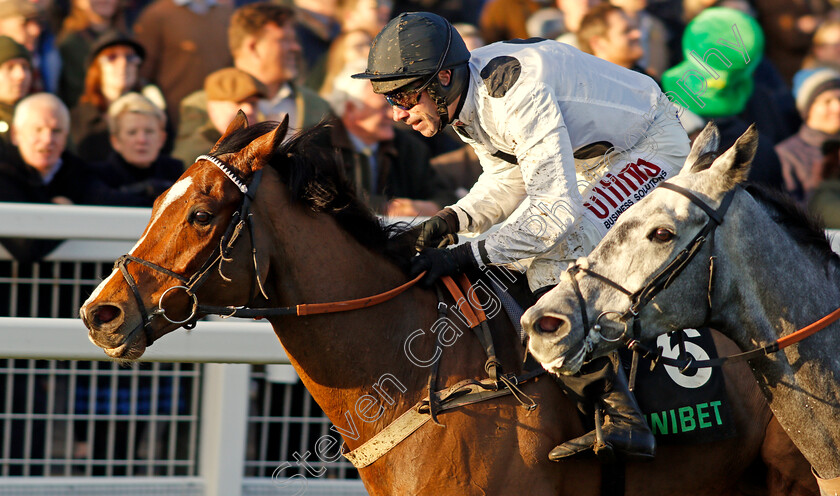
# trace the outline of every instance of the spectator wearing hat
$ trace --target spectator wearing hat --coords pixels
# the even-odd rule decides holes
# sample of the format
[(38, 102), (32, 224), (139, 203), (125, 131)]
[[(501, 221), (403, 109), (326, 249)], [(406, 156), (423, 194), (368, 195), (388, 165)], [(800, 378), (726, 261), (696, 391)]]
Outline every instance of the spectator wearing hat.
[(806, 72), (803, 80), (795, 89), (796, 106), (804, 121), (797, 133), (777, 145), (776, 150), (782, 162), (785, 187), (794, 197), (803, 202), (807, 202), (812, 192), (819, 185), (822, 175), (817, 167), (824, 160), (823, 147), (827, 142), (840, 140), (840, 72), (825, 68)]
[(38, 39), (40, 37), (42, 30), (39, 20), (41, 13), (35, 3), (28, 0), (0, 0), (0, 35), (9, 36), (19, 43), (23, 45), (32, 53), (36, 51)]
[(25, 47), (7, 36), (0, 36), (0, 141), (0, 147), (4, 148), (10, 144), (9, 132), (11, 127), (15, 104), (30, 92), (32, 77), (30, 53)]
[[(292, 9), (284, 6), (267, 2), (258, 2), (239, 7), (232, 17), (228, 33), (229, 45), (235, 67), (249, 74), (264, 85), (267, 95), (259, 101), (259, 110), (265, 120), (281, 120), (288, 115), (290, 128), (292, 132), (313, 126), (325, 118), (334, 117), (329, 104), (314, 91), (294, 82), (300, 74), (298, 64), (301, 48), (297, 41)], [(207, 98), (204, 91), (196, 91), (181, 102), (180, 114), (182, 118), (178, 126), (178, 138), (194, 135), (195, 130), (207, 123)]]
[(73, 124), (71, 135), (77, 154), (90, 163), (106, 160), (111, 150), (106, 113), (110, 105), (127, 92), (139, 92), (161, 107), (165, 107), (165, 101), (159, 89), (153, 85), (146, 84), (139, 74), (139, 68), (146, 54), (144, 48), (131, 38), (117, 31), (112, 31), (100, 38), (92, 50), (87, 64), (88, 68), (85, 80), (85, 90), (71, 113)]
[(57, 45), (62, 62), (57, 93), (69, 108), (73, 108), (84, 90), (84, 83), (91, 51), (102, 36), (106, 36), (113, 30), (127, 32), (123, 3), (118, 0), (71, 0), (69, 13), (62, 23), (61, 29), (57, 37)]
[[(106, 184), (122, 194), (114, 196), (119, 205), (152, 207), (155, 199), (173, 184), (183, 173), (184, 167), (182, 161), (160, 154), (166, 139), (166, 115), (157, 105), (139, 93), (131, 92), (120, 97), (109, 107), (107, 119), (111, 145), (113, 150), (106, 161), (92, 164), (92, 171)], [(106, 204), (110, 198), (103, 198), (101, 203)]]
[[(754, 74), (761, 61), (765, 41), (763, 33), (755, 19), (737, 10), (723, 7), (711, 7), (690, 21), (682, 38), (683, 62), (664, 72), (662, 79), (662, 88), (672, 101), (700, 117), (704, 122), (713, 121), (721, 132), (720, 150), (728, 149), (753, 121), (741, 118), (755, 89)], [(782, 190), (783, 184), (779, 159), (773, 149), (773, 140), (762, 130), (773, 122), (756, 122), (760, 136), (757, 154), (750, 171), (749, 180)], [(720, 43), (721, 39), (729, 43), (733, 38), (733, 26), (737, 27), (741, 43), (735, 44), (739, 49)], [(772, 106), (772, 102), (765, 102), (766, 106)]]
[(258, 110), (258, 101), (266, 95), (265, 86), (251, 75), (236, 68), (225, 68), (210, 74), (205, 80), (203, 95), (206, 99), (207, 117), (204, 124), (187, 134), (178, 136), (175, 143), (175, 148), (172, 155), (186, 164), (192, 164), (197, 156), (208, 152), (222, 135), (239, 110), (243, 111), (250, 124), (260, 121), (262, 117)]
[(42, 39), (43, 30), (41, 24), (42, 13), (35, 2), (28, 0), (0, 0), (0, 36), (8, 36), (25, 47), (31, 54), (31, 65), (33, 73), (33, 91), (54, 90), (56, 85), (48, 83), (57, 79), (60, 63), (60, 57), (50, 41)]
[(173, 128), (177, 128), (179, 120), (179, 104), (185, 97), (201, 88), (207, 75), (232, 63), (227, 48), (227, 29), (233, 11), (232, 2), (217, 0), (155, 0), (143, 10), (134, 26), (134, 32), (137, 40), (146, 50), (147, 57), (141, 71), (141, 76), (159, 87), (166, 99), (169, 121)]
[(365, 196), (369, 205), (378, 213), (393, 216), (432, 216), (445, 206), (454, 203), (457, 199), (453, 191), (435, 172), (429, 162), (430, 152), (427, 146), (409, 131), (395, 128), (390, 104), (380, 95), (376, 95), (368, 81), (350, 78), (352, 74), (364, 68), (364, 62), (361, 67), (346, 71), (336, 78), (330, 101), (340, 120), (332, 127), (332, 142), (339, 150), (346, 168), (346, 175), (355, 185), (357, 190)]

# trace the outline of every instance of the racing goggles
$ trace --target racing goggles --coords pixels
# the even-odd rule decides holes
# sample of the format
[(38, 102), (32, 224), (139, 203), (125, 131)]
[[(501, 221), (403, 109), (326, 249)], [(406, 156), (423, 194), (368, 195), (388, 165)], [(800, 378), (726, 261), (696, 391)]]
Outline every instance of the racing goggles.
[(437, 74), (436, 73), (424, 82), (418, 81), (405, 86), (397, 90), (384, 95), (386, 100), (389, 104), (402, 110), (408, 111), (419, 103), (422, 93), (433, 81)]

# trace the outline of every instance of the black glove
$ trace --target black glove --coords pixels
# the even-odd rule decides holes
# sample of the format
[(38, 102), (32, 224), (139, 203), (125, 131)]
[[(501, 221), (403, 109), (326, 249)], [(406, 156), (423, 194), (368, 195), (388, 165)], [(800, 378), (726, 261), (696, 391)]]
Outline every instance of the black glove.
[(462, 272), (472, 267), (479, 267), (472, 252), (472, 246), (469, 242), (450, 249), (443, 249), (429, 248), (425, 249), (412, 259), (410, 273), (412, 278), (427, 270), (426, 275), (421, 279), (420, 284), (425, 287), (430, 287), (441, 277)]
[(416, 251), (421, 251), (425, 248), (441, 248), (448, 245), (457, 243), (457, 233), (459, 229), (459, 222), (456, 212), (450, 208), (445, 208), (426, 221), (417, 226), (410, 231), (416, 236), (415, 247)]

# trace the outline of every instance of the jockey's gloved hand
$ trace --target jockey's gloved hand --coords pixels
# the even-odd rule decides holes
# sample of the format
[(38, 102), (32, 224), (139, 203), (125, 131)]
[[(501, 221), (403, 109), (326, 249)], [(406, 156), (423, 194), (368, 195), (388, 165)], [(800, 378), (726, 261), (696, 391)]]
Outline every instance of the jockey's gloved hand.
[(457, 233), (459, 229), (459, 223), (457, 213), (452, 209), (447, 207), (437, 213), (428, 220), (416, 226), (406, 233), (414, 239), (414, 246), (417, 251), (421, 251), (425, 248), (441, 248), (448, 245), (457, 243)]
[(472, 243), (466, 243), (451, 249), (445, 249), (429, 248), (425, 249), (412, 259), (410, 273), (412, 278), (427, 270), (426, 275), (421, 279), (420, 284), (425, 287), (430, 287), (441, 277), (458, 273), (479, 265), (473, 254)]

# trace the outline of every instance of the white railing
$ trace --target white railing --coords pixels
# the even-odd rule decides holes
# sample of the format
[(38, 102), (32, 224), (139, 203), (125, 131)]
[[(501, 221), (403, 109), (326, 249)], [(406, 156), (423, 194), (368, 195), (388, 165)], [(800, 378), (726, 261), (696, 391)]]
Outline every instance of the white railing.
[[(165, 494), (221, 496), (301, 494), (301, 485), (272, 480), (264, 470), (246, 470), (246, 466), (267, 467), (280, 462), (253, 461), (253, 448), (246, 445), (250, 430), (259, 422), (264, 427), (292, 416), (273, 418), (261, 411), (256, 416), (260, 421), (250, 420), (249, 405), (254, 409), (254, 387), (275, 388), (278, 382), (295, 382), (296, 377), (277, 338), (266, 322), (231, 320), (201, 322), (194, 331), (175, 331), (145, 353), (143, 361), (200, 363), (197, 417), (191, 424), (197, 452), (185, 462), (196, 466), (193, 476), (68, 476), (73, 459), (51, 472), (46, 462), (43, 476), (0, 476), (0, 495), (46, 495)], [(0, 287), (7, 286), (10, 300), (43, 299), (38, 286), (65, 283), (60, 264), (75, 264), (70, 280), (72, 299), (82, 301), (96, 281), (82, 280), (80, 263), (109, 263), (132, 248), (149, 219), (151, 209), (40, 205), (0, 203), (0, 236), (67, 240), (23, 277), (13, 270), (10, 275), (0, 277)], [(53, 362), (38, 369), (35, 360), (110, 360), (88, 340), (83, 323), (69, 315), (57, 319), (59, 303), (52, 302), (47, 312), (52, 318), (24, 317), (0, 317), (0, 358), (10, 365), (25, 359), (23, 368), (7, 365), (29, 386), (24, 413), (11, 412), (13, 373), (0, 377), (0, 406), (5, 396), (6, 413), (0, 407), (0, 431), (8, 438), (14, 422), (25, 423), (25, 437), (46, 424), (47, 437), (62, 437), (52, 427), (62, 420), (69, 424), (82, 418), (101, 418), (93, 414), (73, 415), (72, 406), (61, 409), (52, 397), (46, 399), (45, 414), (33, 406), (32, 397), (38, 394), (32, 377), (47, 377), (53, 388), (66, 376), (72, 382), (83, 375), (74, 364), (67, 372)], [(366, 495), (359, 480), (310, 479), (305, 483), (306, 495)], [(329, 423), (320, 412), (310, 412), (309, 400), (304, 400), (304, 417), (297, 419), (328, 433)], [(347, 462), (331, 463), (332, 475), (342, 477), (353, 471)], [(133, 422), (141, 417), (101, 416), (113, 432), (113, 424), (128, 419)], [(0, 442), (0, 458), (8, 457), (10, 441)], [(22, 462), (27, 472), (38, 460), (9, 460)], [(253, 364), (269, 364), (264, 372), (252, 372)], [(284, 384), (284, 399), (291, 398), (291, 384)], [(0, 262), (11, 257), (0, 246)], [(95, 277), (102, 277), (108, 269), (98, 269)], [(246, 476), (246, 472), (261, 473), (263, 477)], [(53, 289), (50, 294), (58, 299), (59, 289)], [(44, 312), (32, 309), (28, 314), (39, 315)], [(157, 368), (151, 375), (164, 376)], [(16, 262), (1, 262), (16, 268)], [(87, 457), (88, 467), (95, 464)], [(300, 446), (301, 452), (312, 447)]]
[[(268, 431), (275, 420), (264, 411), (249, 420), (249, 402), (253, 410), (254, 383), (264, 390), (261, 403), (273, 402), (271, 388), (282, 382), (295, 382), (296, 375), (288, 372), (288, 359), (270, 327), (264, 323), (227, 320), (200, 323), (194, 331), (175, 331), (143, 356), (144, 361), (202, 363), (194, 374), (201, 387), (196, 391), (198, 427), (190, 430), (197, 453), (186, 461), (195, 468), (194, 473), (178, 476), (70, 476), (72, 458), (55, 473), (25, 477), (0, 476), (0, 496), (147, 494), (170, 494), (204, 496), (270, 495), (301, 494), (302, 484), (279, 484), (271, 478), (271, 462), (261, 460), (268, 437), (259, 438), (259, 450), (246, 443), (257, 430)], [(36, 286), (62, 282), (60, 264), (75, 264), (70, 276), (73, 301), (82, 301), (99, 278), (110, 272), (110, 263), (133, 246), (149, 219), (150, 209), (39, 205), (0, 203), (0, 237), (23, 237), (67, 240), (24, 276), (0, 274), (0, 288), (8, 287), (9, 298), (16, 301), (43, 298)], [(24, 421), (27, 434), (37, 429), (36, 423), (51, 416), (72, 422), (75, 417), (47, 401), (48, 414), (38, 413), (30, 400), (35, 393), (32, 378), (43, 371), (34, 366), (36, 360), (108, 360), (102, 351), (89, 342), (81, 322), (66, 314), (59, 318), (58, 304), (53, 302), (48, 313), (52, 318), (20, 317), (0, 317), (0, 359), (17, 359), (28, 365), (19, 371), (29, 387), (26, 411), (20, 415), (9, 410), (11, 377), (0, 375), (0, 405), (6, 404), (7, 412), (0, 408), (0, 430), (8, 438), (12, 423)], [(306, 479), (305, 494), (310, 495), (366, 495), (359, 481), (334, 480), (352, 472), (347, 464), (331, 464), (331, 479)], [(329, 433), (329, 421), (310, 412), (310, 405), (306, 403), (299, 417), (320, 429), (320, 435)], [(85, 281), (82, 263), (104, 265)], [(9, 451), (9, 440), (0, 439), (0, 466)], [(82, 374), (74, 364), (64, 373), (73, 381)], [(279, 423), (294, 417), (286, 401)], [(0, 264), (14, 264), (0, 246)], [(286, 384), (279, 397), (291, 398), (291, 385)], [(836, 252), (840, 246), (840, 237), (833, 231), (832, 242)], [(282, 442), (286, 452), (288, 427), (284, 423)], [(110, 426), (125, 418), (113, 415), (107, 418)], [(252, 371), (254, 364), (270, 364), (266, 370)], [(29, 315), (43, 314), (32, 303)], [(50, 373), (62, 368), (49, 361)], [(47, 376), (53, 385), (58, 383), (56, 374)], [(11, 316), (20, 313), (13, 304)], [(57, 435), (48, 424), (48, 435)], [(301, 452), (312, 447), (302, 443)], [(94, 464), (88, 456), (87, 466)], [(153, 374), (165, 375), (157, 369)]]

